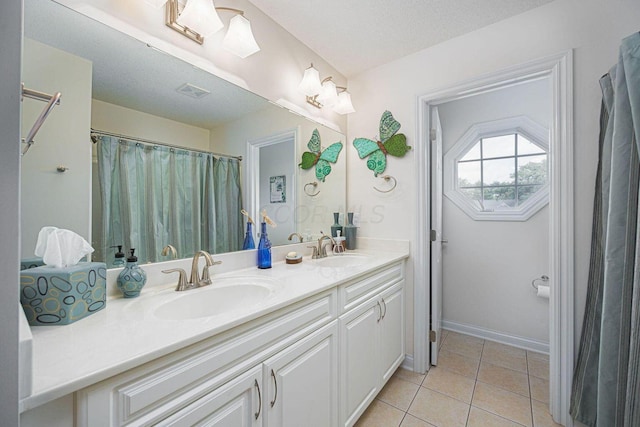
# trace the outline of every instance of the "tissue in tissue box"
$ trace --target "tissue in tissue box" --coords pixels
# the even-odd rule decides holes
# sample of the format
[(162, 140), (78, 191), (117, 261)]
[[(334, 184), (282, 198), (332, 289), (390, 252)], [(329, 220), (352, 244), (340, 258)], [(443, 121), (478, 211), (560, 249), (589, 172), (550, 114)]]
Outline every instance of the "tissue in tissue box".
[(72, 323), (104, 308), (106, 304), (106, 263), (90, 262), (92, 263), (81, 263), (65, 268), (54, 268), (46, 266), (33, 268), (21, 271), (21, 302), (29, 324), (33, 326), (42, 325), (64, 325)]

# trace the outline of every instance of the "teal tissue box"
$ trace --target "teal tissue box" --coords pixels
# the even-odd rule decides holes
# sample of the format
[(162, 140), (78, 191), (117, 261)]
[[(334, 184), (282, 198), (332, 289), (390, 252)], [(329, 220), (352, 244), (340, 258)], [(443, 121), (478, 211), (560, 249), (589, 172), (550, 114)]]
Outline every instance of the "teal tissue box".
[(54, 268), (46, 266), (32, 268), (21, 271), (20, 276), (21, 291), (20, 296), (22, 306), (29, 324), (33, 326), (44, 325), (64, 325), (72, 323), (104, 308), (106, 304), (106, 263), (88, 262), (65, 268)]
[(34, 257), (32, 258), (23, 258), (21, 259), (21, 263), (20, 270), (23, 270), (37, 267), (45, 265), (44, 264), (43, 259), (39, 257)]

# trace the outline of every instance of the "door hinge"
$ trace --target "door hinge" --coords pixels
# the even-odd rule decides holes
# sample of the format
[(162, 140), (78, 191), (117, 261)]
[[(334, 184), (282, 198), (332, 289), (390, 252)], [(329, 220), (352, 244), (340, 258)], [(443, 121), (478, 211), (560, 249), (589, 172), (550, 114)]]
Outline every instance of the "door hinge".
[(436, 129), (431, 129), (430, 132), (430, 138), (431, 142), (432, 142), (436, 141), (437, 134), (436, 133)]
[(431, 230), (430, 233), (430, 240), (431, 242), (435, 242), (437, 238), (437, 231), (435, 230)]
[(436, 342), (436, 331), (432, 330), (430, 330), (429, 333), (429, 341), (432, 342)]

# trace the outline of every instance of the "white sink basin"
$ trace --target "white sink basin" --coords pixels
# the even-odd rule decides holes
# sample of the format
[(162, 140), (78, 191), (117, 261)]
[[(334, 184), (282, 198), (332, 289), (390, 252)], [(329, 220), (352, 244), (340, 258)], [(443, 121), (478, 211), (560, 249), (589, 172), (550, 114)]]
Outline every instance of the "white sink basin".
[(242, 309), (254, 307), (262, 303), (274, 294), (273, 284), (261, 278), (254, 278), (238, 277), (236, 278), (221, 278), (213, 280), (213, 284), (205, 287), (175, 293), (174, 297), (163, 303), (153, 310), (155, 316), (162, 319), (175, 320), (195, 319), (214, 316)]
[(366, 263), (370, 261), (370, 257), (365, 255), (355, 254), (345, 254), (339, 255), (339, 254), (315, 260), (319, 265), (323, 267), (342, 268), (357, 267)]

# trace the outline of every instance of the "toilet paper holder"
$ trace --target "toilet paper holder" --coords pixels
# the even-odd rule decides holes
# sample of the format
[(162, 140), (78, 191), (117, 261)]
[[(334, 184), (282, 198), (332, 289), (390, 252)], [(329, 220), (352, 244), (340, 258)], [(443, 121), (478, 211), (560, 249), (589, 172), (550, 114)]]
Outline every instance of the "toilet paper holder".
[(542, 275), (542, 276), (533, 280), (532, 280), (531, 284), (534, 289), (538, 290), (538, 285), (539, 287), (538, 281), (541, 281), (547, 286), (549, 279), (549, 277), (545, 275)]

